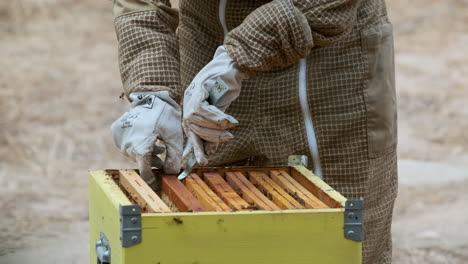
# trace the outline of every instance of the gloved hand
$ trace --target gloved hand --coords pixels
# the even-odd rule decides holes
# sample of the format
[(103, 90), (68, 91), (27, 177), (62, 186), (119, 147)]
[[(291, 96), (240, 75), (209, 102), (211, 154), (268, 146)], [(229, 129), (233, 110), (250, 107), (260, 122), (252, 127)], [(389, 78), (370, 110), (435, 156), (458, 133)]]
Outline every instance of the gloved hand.
[(186, 90), (184, 96), (183, 127), (190, 143), (192, 144), (197, 161), (202, 166), (208, 164), (207, 156), (211, 155), (215, 153), (220, 142), (225, 142), (231, 140), (234, 136), (226, 130), (236, 126), (239, 122), (233, 117), (224, 113), (231, 103), (239, 96), (241, 88), (241, 81), (248, 78), (248, 75), (239, 70), (236, 64), (227, 53), (222, 45), (216, 51), (213, 60), (206, 65), (195, 77), (192, 82)]
[[(135, 92), (130, 94), (129, 98), (132, 103), (129, 111), (124, 114), (112, 124), (111, 129), (114, 141), (124, 154), (128, 156), (138, 163), (141, 177), (149, 184), (156, 188), (160, 186), (154, 186), (156, 179), (152, 172), (151, 167), (163, 167), (165, 172), (169, 174), (177, 174), (180, 170), (182, 155), (183, 139), (183, 135), (181, 123), (181, 111), (179, 105), (172, 99), (167, 91), (161, 91), (159, 92)], [(164, 162), (156, 155), (164, 152), (164, 147), (154, 146), (158, 139), (164, 142), (166, 147), (166, 158)]]

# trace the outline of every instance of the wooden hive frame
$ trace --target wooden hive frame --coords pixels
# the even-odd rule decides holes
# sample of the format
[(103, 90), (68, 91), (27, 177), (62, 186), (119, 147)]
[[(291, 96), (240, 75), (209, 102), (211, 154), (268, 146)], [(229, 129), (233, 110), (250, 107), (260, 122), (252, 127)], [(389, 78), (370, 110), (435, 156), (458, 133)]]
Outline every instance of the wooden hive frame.
[[(187, 263), (226, 264), (244, 263), (267, 264), (294, 263), (298, 264), (319, 263), (339, 264), (344, 263), (356, 264), (361, 263), (362, 257), (361, 253), (362, 243), (345, 237), (348, 209), (345, 205), (346, 199), (304, 167), (295, 165), (294, 167), (246, 168), (204, 168), (194, 169), (189, 177), (180, 183), (175, 176), (162, 175), (162, 191), (156, 194), (140, 178), (137, 170), (102, 170), (90, 172), (90, 200), (90, 263), (95, 263), (97, 254), (96, 241), (102, 241), (103, 234), (112, 248), (110, 252), (112, 263), (119, 264), (139, 263), (144, 264), (164, 263), (183, 264)], [(281, 197), (292, 197), (304, 209), (283, 209), (270, 197), (271, 185), (276, 189)], [(123, 213), (122, 208), (138, 208), (138, 215), (129, 216)], [(238, 205), (244, 201), (249, 205), (236, 210), (224, 193)], [(136, 239), (135, 244), (124, 245), (122, 237), (126, 231), (127, 242), (131, 239)], [(221, 184), (222, 190), (215, 190), (213, 184)], [(323, 204), (310, 205), (315, 201), (314, 197)], [(263, 178), (268, 185), (256, 183)], [(215, 174), (214, 181), (208, 176), (210, 172)], [(161, 170), (155, 170), (154, 174), (162, 174)], [(323, 207), (327, 208), (310, 209), (309, 207)], [(132, 221), (134, 226), (127, 226)]]
[[(162, 193), (156, 194), (139, 176), (137, 170), (129, 170), (107, 171), (113, 178), (131, 201), (141, 207), (143, 213), (199, 212), (210, 211), (222, 212), (237, 211), (266, 210), (270, 211), (279, 210), (343, 208), (343, 201), (339, 201), (331, 196), (327, 189), (322, 188), (323, 182), (304, 176), (304, 168), (284, 167), (261, 168), (257, 167), (227, 167), (225, 168), (197, 168), (183, 181), (179, 181), (175, 175), (164, 175), (158, 170), (153, 171), (162, 178)], [(160, 196), (168, 197), (172, 206), (163, 201)], [(328, 185), (324, 187), (330, 189)]]

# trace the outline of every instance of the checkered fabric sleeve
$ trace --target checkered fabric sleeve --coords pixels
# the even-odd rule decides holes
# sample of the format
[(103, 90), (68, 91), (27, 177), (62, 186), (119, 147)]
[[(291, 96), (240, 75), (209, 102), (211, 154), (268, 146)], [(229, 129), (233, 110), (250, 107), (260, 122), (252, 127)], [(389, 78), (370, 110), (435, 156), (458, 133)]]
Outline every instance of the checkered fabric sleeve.
[(346, 36), (356, 23), (357, 11), (361, 0), (281, 0), (275, 0), (254, 10), (242, 23), (228, 34), (224, 42), (229, 55), (237, 62), (241, 69), (249, 72), (266, 71), (279, 67), (286, 67), (307, 56), (312, 48), (316, 46), (327, 46)]
[(178, 41), (175, 33), (178, 23), (178, 14), (177, 10), (170, 7), (169, 1), (114, 0), (115, 27), (119, 44), (119, 64), (124, 90), (127, 97), (132, 92), (155, 91), (161, 91), (166, 90), (170, 91), (172, 97), (180, 102), (181, 91), (180, 89), (179, 58)]
[(229, 55), (237, 62), (241, 69), (248, 72), (267, 71), (279, 66), (287, 66), (308, 55), (313, 45), (311, 33), (304, 16), (296, 9), (291, 1), (275, 0), (258, 8), (245, 18), (242, 24), (232, 30), (225, 38), (224, 45)]
[(328, 46), (340, 40), (349, 34), (357, 22), (358, 15), (358, 11), (362, 4), (363, 0), (293, 0), (294, 4), (306, 17), (312, 31), (312, 35), (315, 46)]

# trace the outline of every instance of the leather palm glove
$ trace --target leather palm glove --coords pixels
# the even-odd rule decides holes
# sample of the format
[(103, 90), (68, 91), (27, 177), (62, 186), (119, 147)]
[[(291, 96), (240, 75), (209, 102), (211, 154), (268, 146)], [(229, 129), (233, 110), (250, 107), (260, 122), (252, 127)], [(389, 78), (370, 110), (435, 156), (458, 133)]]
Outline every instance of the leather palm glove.
[(241, 81), (247, 79), (248, 75), (239, 70), (236, 64), (227, 53), (222, 45), (216, 51), (214, 57), (195, 77), (189, 86), (185, 91), (184, 96), (183, 126), (189, 141), (192, 145), (198, 163), (203, 166), (208, 163), (207, 156), (214, 154), (218, 147), (219, 143), (229, 141), (234, 137), (227, 129), (237, 126), (239, 122), (233, 117), (224, 113), (230, 104), (239, 96), (241, 89)]
[[(159, 189), (158, 182), (152, 172), (152, 167), (164, 168), (165, 173), (172, 174), (177, 174), (180, 170), (182, 156), (183, 138), (183, 133), (181, 123), (181, 111), (179, 105), (172, 99), (167, 91), (161, 91), (157, 92), (135, 92), (130, 94), (129, 98), (131, 102), (130, 110), (124, 114), (112, 124), (111, 129), (114, 141), (124, 154), (138, 163), (141, 177), (150, 185), (154, 188)], [(166, 148), (158, 146), (154, 145), (158, 139), (164, 142)], [(157, 156), (166, 150), (166, 158), (164, 162)]]

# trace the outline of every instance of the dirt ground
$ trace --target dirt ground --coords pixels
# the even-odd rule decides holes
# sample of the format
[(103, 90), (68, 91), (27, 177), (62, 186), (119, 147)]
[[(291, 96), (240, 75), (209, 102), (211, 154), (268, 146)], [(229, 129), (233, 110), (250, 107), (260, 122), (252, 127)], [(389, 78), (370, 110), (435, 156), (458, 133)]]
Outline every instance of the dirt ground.
[[(0, 2), (0, 110), (3, 116), (0, 120), (0, 263), (88, 263), (87, 170), (102, 168), (127, 168), (135, 166), (123, 157), (115, 147), (110, 136), (109, 126), (129, 105), (119, 98), (121, 86), (117, 63), (116, 41), (112, 23), (111, 1), (71, 0), (19, 0)], [(464, 107), (468, 100), (468, 0), (392, 0), (388, 4), (395, 31), (397, 79), (399, 107), (399, 150), (400, 186), (394, 220), (394, 263), (468, 263), (468, 211), (465, 207), (468, 201), (468, 110)]]

